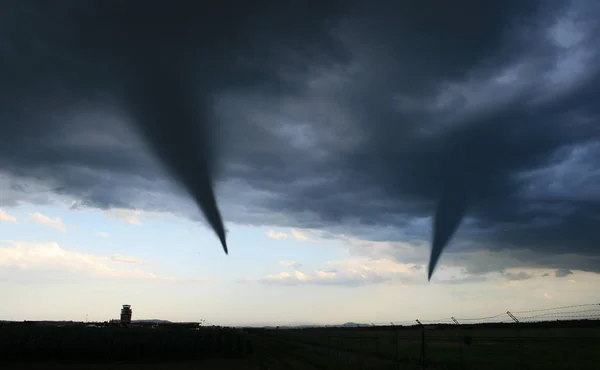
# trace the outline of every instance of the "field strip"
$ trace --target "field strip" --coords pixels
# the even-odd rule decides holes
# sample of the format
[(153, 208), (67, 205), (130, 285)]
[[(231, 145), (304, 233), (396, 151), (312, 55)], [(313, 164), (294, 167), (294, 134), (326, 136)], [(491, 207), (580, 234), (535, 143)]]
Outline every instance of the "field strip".
[[(279, 338), (271, 338), (272, 340), (276, 340), (281, 342), (303, 347), (304, 348), (316, 352), (340, 358), (345, 358), (347, 362), (357, 364), (361, 363), (373, 369), (386, 367), (387, 368), (392, 365), (400, 365), (403, 370), (420, 370), (421, 366), (414, 364), (408, 364), (392, 360), (365, 354), (360, 354), (329, 347), (292, 340)], [(436, 369), (428, 368), (430, 370), (434, 370)]]

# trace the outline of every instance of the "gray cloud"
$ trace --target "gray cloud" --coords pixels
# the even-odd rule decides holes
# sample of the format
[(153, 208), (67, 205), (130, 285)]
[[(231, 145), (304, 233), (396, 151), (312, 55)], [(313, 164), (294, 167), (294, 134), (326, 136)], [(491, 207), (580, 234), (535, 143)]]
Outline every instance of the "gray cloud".
[(570, 268), (586, 271), (600, 271), (600, 256), (584, 258), (579, 254), (566, 252), (562, 253), (546, 253), (542, 250), (505, 249), (500, 251), (491, 252), (487, 251), (469, 251), (449, 253), (446, 262), (447, 265), (461, 267), (465, 269), (465, 273), (469, 274), (478, 275), (494, 272), (502, 272), (505, 277), (510, 278), (504, 270), (511, 268), (553, 268), (557, 271), (569, 271)]
[(443, 280), (437, 280), (436, 283), (441, 284), (445, 284), (456, 285), (460, 284), (477, 283), (484, 282), (489, 280), (489, 278), (484, 276), (480, 276), (472, 275), (474, 276), (469, 276), (461, 278), (452, 277), (451, 279)]
[[(358, 1), (284, 9), (263, 1), (268, 12), (230, 19), (211, 31), (182, 37), (182, 28), (155, 35), (154, 43), (170, 43), (170, 51), (188, 62), (188, 54), (205, 56), (186, 66), (184, 79), (198, 94), (214, 144), (211, 159), (179, 162), (178, 155), (159, 150), (190, 152), (194, 146), (193, 138), (175, 149), (177, 139), (143, 132), (148, 126), (132, 125), (131, 114), (155, 119), (157, 106), (140, 113), (128, 98), (137, 80), (120, 67), (127, 53), (153, 48), (132, 36), (121, 41), (110, 20), (122, 15), (110, 13), (105, 24), (84, 15), (77, 24), (62, 21), (73, 19), (64, 8), (40, 9), (30, 5), (2, 4), (0, 64), (0, 112), (4, 118), (0, 140), (0, 168), (8, 179), (11, 206), (18, 201), (47, 202), (54, 196), (71, 197), (90, 207), (114, 207), (172, 211), (197, 219), (199, 215), (186, 199), (195, 198), (202, 169), (217, 183), (216, 193), (224, 217), (228, 222), (320, 229), (375, 240), (429, 240), (435, 225), (433, 262), (440, 256), (445, 264), (460, 264), (473, 274), (529, 266), (598, 271), (600, 154), (597, 96), (600, 92), (598, 5), (593, 1), (505, 1), (499, 8), (480, 1), (462, 0), (452, 5)], [(194, 25), (197, 12), (177, 4), (172, 14), (184, 13), (182, 24)], [(64, 2), (71, 12), (88, 12), (83, 2)], [(143, 26), (154, 13), (148, 5), (137, 19)], [(151, 98), (160, 104), (177, 96), (163, 92)], [(445, 243), (454, 237), (450, 250), (442, 256)], [(83, 47), (75, 35), (89, 35)]]
[(574, 273), (571, 270), (567, 269), (559, 269), (554, 272), (554, 276), (558, 278), (565, 277), (570, 275)]
[(504, 272), (503, 275), (506, 279), (513, 281), (517, 281), (526, 280), (531, 278), (534, 276), (529, 273), (522, 271), (518, 272)]

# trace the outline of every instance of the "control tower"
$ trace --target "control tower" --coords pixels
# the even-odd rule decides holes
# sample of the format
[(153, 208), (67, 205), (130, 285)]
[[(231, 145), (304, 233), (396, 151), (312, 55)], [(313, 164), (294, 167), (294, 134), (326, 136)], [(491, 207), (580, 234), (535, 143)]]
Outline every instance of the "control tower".
[(131, 320), (132, 314), (131, 305), (123, 305), (121, 311), (120, 318), (120, 322), (122, 326), (127, 326), (131, 324)]

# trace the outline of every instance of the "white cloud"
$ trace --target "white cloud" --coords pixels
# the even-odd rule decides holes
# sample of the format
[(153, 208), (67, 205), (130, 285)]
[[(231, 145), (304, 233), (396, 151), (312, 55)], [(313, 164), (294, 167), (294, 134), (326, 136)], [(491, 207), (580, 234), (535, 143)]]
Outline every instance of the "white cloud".
[(271, 239), (278, 240), (283, 240), (288, 238), (288, 234), (287, 234), (283, 232), (277, 232), (273, 230), (270, 230), (264, 234)]
[[(328, 285), (354, 286), (387, 282), (390, 281), (414, 281), (418, 270), (414, 264), (403, 264), (395, 262), (389, 259), (347, 259), (345, 260), (339, 260), (329, 261), (325, 263), (327, 268), (307, 273), (296, 270), (293, 273), (283, 272), (276, 274), (272, 274), (257, 280), (264, 283), (292, 285), (305, 284)], [(299, 268), (301, 266), (295, 267), (287, 261), (280, 261), (280, 264), (289, 267)]]
[(302, 264), (299, 263), (294, 261), (289, 261), (282, 260), (278, 261), (279, 265), (290, 268), (298, 268), (302, 267)]
[(281, 232), (272, 230), (270, 230), (264, 234), (271, 239), (278, 240), (282, 240), (290, 238), (293, 238), (300, 241), (309, 241), (307, 240), (316, 241), (310, 239), (307, 231), (301, 231), (295, 228), (292, 228), (290, 233)]
[[(425, 284), (427, 280), (424, 265), (417, 262), (409, 262), (403, 263), (397, 262), (392, 258), (367, 258), (359, 257), (325, 262), (324, 268), (313, 271), (305, 271), (300, 264), (294, 261), (278, 261), (279, 265), (285, 267), (293, 269), (293, 272), (282, 272), (251, 280), (272, 284), (296, 285), (303, 284), (353, 286), (391, 282), (406, 285)], [(430, 284), (479, 284), (483, 283), (496, 284), (508, 283), (513, 284), (522, 284), (528, 280), (535, 280), (534, 277), (540, 275), (540, 269), (510, 269), (500, 272), (490, 272), (479, 274), (469, 273), (465, 268), (458, 266), (441, 266)], [(403, 247), (410, 248), (407, 244)]]
[(117, 220), (132, 225), (139, 226), (143, 225), (143, 220), (164, 220), (175, 215), (174, 213), (167, 212), (144, 211), (137, 209), (117, 208), (113, 208), (106, 210), (101, 210), (93, 208), (86, 208), (79, 203), (76, 200), (70, 208), (73, 210), (78, 210), (85, 209), (89, 211), (98, 212), (109, 218)]
[(294, 228), (293, 230), (292, 228), (291, 234), (293, 237), (299, 240), (305, 241), (309, 239), (305, 234)]
[[(5, 241), (0, 246), (0, 269), (12, 269), (16, 268), (20, 271), (25, 271), (30, 274), (36, 271), (46, 272), (50, 275), (61, 273), (71, 274), (71, 280), (73, 273), (79, 276), (84, 276), (100, 278), (143, 279), (162, 280), (173, 281), (178, 279), (171, 277), (158, 275), (138, 269), (127, 269), (119, 268), (119, 264), (113, 257), (103, 257), (71, 251), (62, 248), (56, 243), (31, 243), (16, 241)], [(124, 257), (120, 256), (116, 259), (121, 262)], [(45, 277), (41, 276), (40, 280), (45, 282)], [(128, 262), (135, 260), (130, 258)]]
[(545, 299), (551, 299), (553, 298), (552, 295), (548, 294), (549, 293), (544, 293), (543, 296)]
[(0, 222), (5, 222), (18, 223), (17, 218), (9, 214), (1, 209), (0, 210)]
[(143, 212), (139, 210), (123, 209), (112, 209), (107, 212), (108, 216), (119, 220), (131, 225), (141, 226), (143, 224), (139, 219)]
[(389, 258), (412, 263), (426, 263), (429, 258), (429, 242), (422, 240), (416, 240), (409, 242), (377, 241), (365, 240), (348, 237), (344, 235), (340, 235), (336, 237), (346, 246), (348, 252), (352, 255), (368, 256), (377, 259), (385, 259)]
[[(458, 250), (447, 253), (443, 256), (439, 266), (434, 275), (434, 279), (445, 274), (443, 268), (449, 268), (456, 269), (464, 275), (486, 276), (496, 278), (498, 274), (511, 281), (522, 280), (529, 278), (554, 276), (558, 278), (568, 278), (576, 271), (592, 271), (600, 262), (600, 257), (578, 255), (573, 253), (553, 254), (545, 254), (539, 251), (528, 249), (505, 249), (490, 251), (487, 245), (474, 242), (467, 242), (460, 240), (457, 245), (464, 247), (463, 251)], [(367, 256), (374, 259), (390, 259), (404, 263), (427, 264), (430, 251), (429, 242), (416, 239), (407, 242), (373, 241), (350, 238), (343, 235), (334, 235), (338, 241), (342, 244), (350, 256)], [(550, 267), (555, 271), (549, 272)]]
[(108, 238), (111, 236), (108, 233), (104, 232), (97, 232), (96, 235), (103, 238)]
[(57, 217), (53, 219), (49, 217), (38, 212), (33, 213), (28, 214), (32, 220), (34, 222), (40, 225), (44, 226), (58, 230), (62, 232), (67, 232), (67, 228), (60, 217)]
[(146, 264), (148, 263), (144, 261), (134, 257), (131, 257), (123, 256), (119, 254), (115, 254), (109, 257), (112, 261), (119, 262), (134, 264)]

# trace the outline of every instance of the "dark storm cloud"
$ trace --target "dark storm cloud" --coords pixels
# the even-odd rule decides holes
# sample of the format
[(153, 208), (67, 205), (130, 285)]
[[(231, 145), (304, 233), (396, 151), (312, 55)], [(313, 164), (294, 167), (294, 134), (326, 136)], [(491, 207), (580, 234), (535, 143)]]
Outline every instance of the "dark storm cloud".
[[(2, 96), (5, 100), (2, 111), (16, 122), (9, 124), (4, 138), (3, 157), (12, 156), (9, 170), (29, 171), (28, 165), (38, 166), (68, 160), (74, 153), (59, 153), (54, 159), (40, 150), (64, 118), (48, 117), (55, 111), (60, 112), (83, 98), (109, 98), (127, 113), (149, 148), (168, 172), (192, 197), (219, 238), (226, 253), (225, 229), (213, 189), (214, 155), (209, 96), (225, 83), (247, 85), (256, 83), (279, 90), (287, 88), (272, 70), (263, 71), (264, 65), (273, 66), (282, 62), (279, 47), (313, 47), (318, 53), (320, 44), (328, 44), (321, 30), (336, 2), (317, 7), (309, 3), (283, 7), (276, 2), (242, 3), (204, 2), (200, 5), (167, 5), (163, 2), (130, 0), (117, 2), (79, 1), (65, 1), (54, 4), (37, 2), (22, 4), (7, 2), (2, 7), (6, 24), (4, 28), (2, 77), (5, 83)], [(92, 153), (92, 158), (83, 158), (83, 165), (102, 166), (109, 162), (119, 167), (119, 152)], [(42, 154), (27, 157), (18, 152), (24, 144), (38, 147), (33, 151)], [(93, 201), (110, 206), (122, 206), (118, 200), (115, 205), (100, 195)], [(271, 32), (283, 27), (290, 27), (283, 38)], [(23, 110), (34, 110), (34, 115), (22, 114)], [(10, 103), (22, 103), (16, 110)], [(254, 58), (248, 53), (258, 53), (260, 57)], [(131, 168), (124, 167), (123, 172), (132, 172)], [(73, 180), (64, 186), (76, 186)], [(316, 23), (310, 20), (314, 11)], [(293, 57), (303, 58), (301, 53)]]
[[(100, 207), (131, 205), (137, 188), (158, 192), (159, 171), (142, 149), (146, 146), (201, 207), (213, 227), (217, 219), (211, 185), (218, 167), (221, 183), (219, 192), (225, 218), (234, 222), (317, 228), (363, 237), (372, 229), (383, 238), (408, 240), (429, 237), (420, 220), (433, 215), (433, 243), (429, 274), (457, 230), (457, 252), (463, 241), (492, 250), (520, 249), (534, 251), (522, 258), (571, 254), (597, 257), (600, 194), (599, 105), (598, 6), (595, 1), (504, 1), (497, 4), (468, 0), (451, 2), (407, 1), (316, 3), (312, 6), (277, 6), (267, 2), (251, 12), (243, 6), (234, 15), (183, 7), (154, 9), (149, 5), (132, 20), (120, 7), (95, 13), (87, 2), (63, 2), (85, 15), (74, 18), (63, 10), (6, 4), (2, 58), (1, 112), (13, 122), (0, 138), (0, 166), (14, 175), (27, 175), (52, 184), (54, 189)], [(135, 126), (145, 140), (128, 142), (140, 136), (124, 131), (117, 122), (146, 118)], [(93, 112), (111, 122), (83, 120), (71, 112)], [(84, 132), (101, 132), (113, 139), (87, 144), (95, 137)], [(539, 266), (538, 261), (508, 261), (520, 267)], [(222, 150), (214, 151), (206, 138), (214, 138)], [(570, 268), (549, 257), (551, 266)], [(116, 189), (127, 183), (133, 194)], [(600, 272), (596, 263), (580, 266)], [(193, 120), (207, 125), (185, 126)], [(94, 183), (94, 192), (81, 190)], [(501, 263), (497, 271), (510, 267)]]

